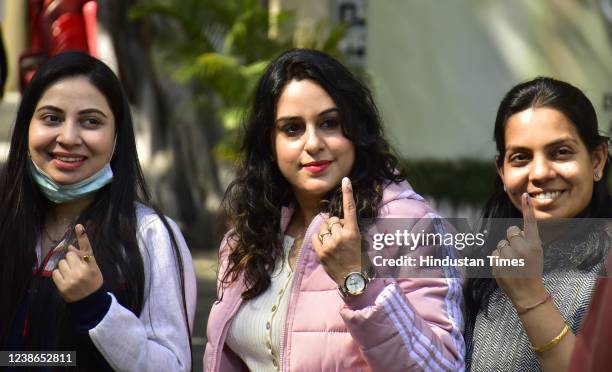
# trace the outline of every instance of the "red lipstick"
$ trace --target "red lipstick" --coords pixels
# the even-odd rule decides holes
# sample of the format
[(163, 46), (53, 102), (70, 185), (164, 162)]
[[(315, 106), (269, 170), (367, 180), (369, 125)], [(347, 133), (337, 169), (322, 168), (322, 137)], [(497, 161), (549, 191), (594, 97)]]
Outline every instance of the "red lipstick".
[(327, 169), (332, 162), (333, 161), (316, 161), (314, 162), (310, 162), (303, 165), (304, 168), (308, 171), (312, 173), (318, 173), (322, 172)]

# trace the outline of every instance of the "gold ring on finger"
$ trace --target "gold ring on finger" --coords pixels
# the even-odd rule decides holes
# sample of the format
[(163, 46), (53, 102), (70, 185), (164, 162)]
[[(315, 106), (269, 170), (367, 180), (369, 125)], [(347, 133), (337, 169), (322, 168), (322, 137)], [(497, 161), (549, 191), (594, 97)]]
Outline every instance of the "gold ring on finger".
[(318, 236), (321, 243), (323, 243), (323, 240), (326, 235), (331, 235), (331, 233), (332, 232), (328, 231), (327, 232), (319, 234)]
[(336, 221), (332, 222), (329, 226), (328, 224), (328, 228), (330, 229), (330, 232), (335, 224), (340, 224), (342, 226), (339, 221)]
[(92, 256), (90, 255), (86, 255), (82, 256), (83, 260), (87, 263), (89, 263), (91, 259)]
[(497, 245), (498, 252), (500, 255), (502, 251), (505, 247), (509, 246), (509, 242), (505, 240), (501, 240)]

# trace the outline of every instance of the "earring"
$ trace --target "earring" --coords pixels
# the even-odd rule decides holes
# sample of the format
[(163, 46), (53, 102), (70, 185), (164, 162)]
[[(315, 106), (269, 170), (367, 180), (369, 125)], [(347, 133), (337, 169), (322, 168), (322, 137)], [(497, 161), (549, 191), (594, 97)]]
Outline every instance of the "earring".
[(503, 187), (504, 192), (507, 192), (506, 186), (504, 184)]
[(594, 179), (595, 181), (599, 181), (600, 180), (602, 176), (600, 172), (599, 171), (595, 171), (594, 174)]

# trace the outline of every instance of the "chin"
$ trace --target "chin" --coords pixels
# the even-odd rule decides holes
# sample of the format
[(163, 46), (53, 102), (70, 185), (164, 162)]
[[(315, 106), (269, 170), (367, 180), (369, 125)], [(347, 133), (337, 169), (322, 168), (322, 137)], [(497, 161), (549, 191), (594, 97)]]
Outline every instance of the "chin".
[(52, 174), (49, 174), (53, 180), (54, 181), (59, 184), (64, 185), (70, 185), (75, 184), (83, 180), (85, 178), (72, 175), (68, 176), (67, 176), (63, 174), (59, 175), (50, 173)]
[(535, 214), (536, 219), (540, 220), (561, 219), (568, 218), (572, 218), (576, 216), (578, 214), (573, 214), (569, 211), (565, 210), (553, 210), (545, 211), (537, 210), (536, 209)]
[(305, 185), (304, 187), (300, 188), (301, 193), (313, 197), (317, 197), (321, 198), (325, 197), (333, 187), (328, 185)]
[(310, 196), (323, 198), (328, 194), (331, 189), (329, 188), (308, 188), (303, 190), (305, 194), (309, 195)]
[(536, 209), (535, 214), (535, 216), (537, 220), (544, 220), (558, 218), (555, 214), (547, 212), (537, 211)]

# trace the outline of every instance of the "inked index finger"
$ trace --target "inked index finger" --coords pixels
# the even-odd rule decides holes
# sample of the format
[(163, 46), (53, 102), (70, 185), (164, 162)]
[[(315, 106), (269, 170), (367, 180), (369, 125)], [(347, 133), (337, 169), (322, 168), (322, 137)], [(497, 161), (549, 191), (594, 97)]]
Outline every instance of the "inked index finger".
[(89, 241), (83, 225), (79, 224), (75, 225), (75, 230), (79, 248), (80, 253), (84, 255), (93, 255), (93, 250)]
[(525, 238), (529, 241), (538, 241), (540, 240), (536, 217), (534, 207), (531, 198), (528, 193), (524, 193), (521, 198), (522, 211), (524, 222), (524, 230)]
[(342, 180), (343, 209), (344, 213), (344, 228), (346, 228), (354, 230), (358, 230), (358, 227), (356, 211), (356, 207), (353, 195), (353, 191), (351, 183), (349, 177), (344, 177)]

